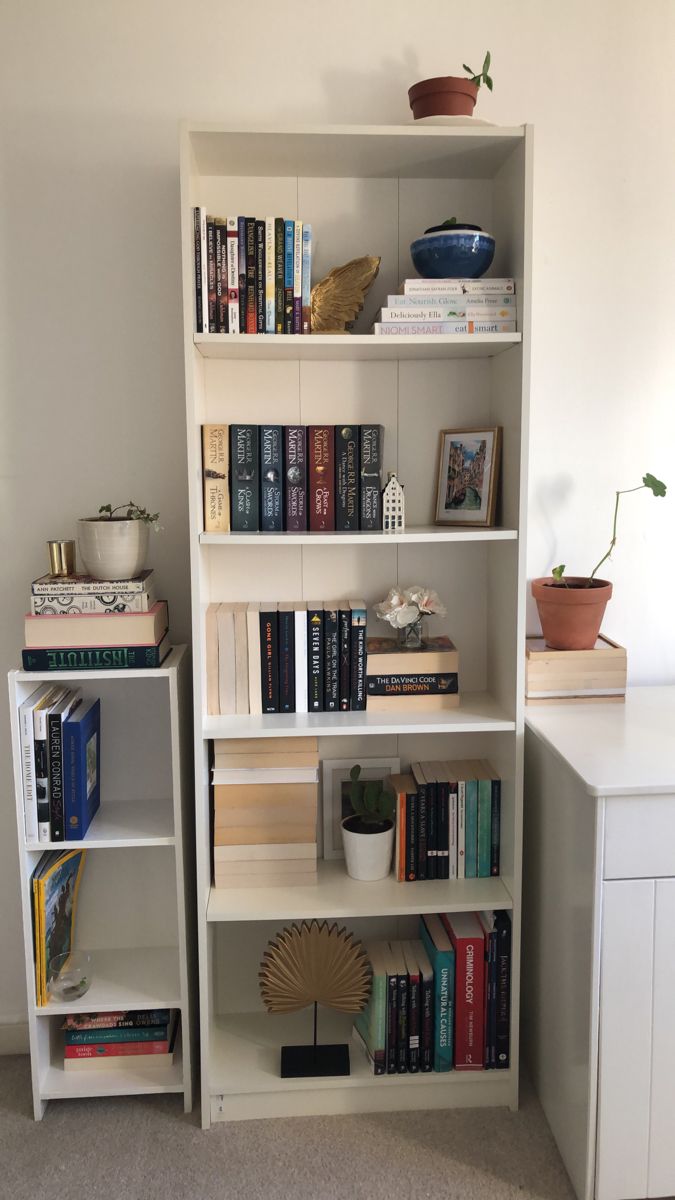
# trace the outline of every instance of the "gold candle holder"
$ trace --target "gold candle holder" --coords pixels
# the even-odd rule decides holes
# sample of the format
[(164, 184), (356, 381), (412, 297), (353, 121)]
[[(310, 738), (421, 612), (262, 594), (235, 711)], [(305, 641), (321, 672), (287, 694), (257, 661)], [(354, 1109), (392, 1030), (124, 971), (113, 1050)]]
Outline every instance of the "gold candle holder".
[(67, 577), (75, 575), (76, 549), (74, 540), (56, 540), (47, 542), (50, 562), (50, 575), (58, 577)]

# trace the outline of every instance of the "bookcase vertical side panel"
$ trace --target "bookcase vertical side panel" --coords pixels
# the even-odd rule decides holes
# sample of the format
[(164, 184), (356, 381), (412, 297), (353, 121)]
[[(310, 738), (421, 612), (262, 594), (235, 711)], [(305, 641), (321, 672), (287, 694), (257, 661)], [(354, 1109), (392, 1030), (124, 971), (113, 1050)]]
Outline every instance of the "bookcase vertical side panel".
[(194, 922), (194, 906), (191, 902), (195, 894), (194, 845), (194, 813), (191, 762), (191, 749), (192, 709), (188, 675), (189, 655), (184, 651), (175, 671), (170, 674), (169, 683), (174, 811), (176, 880), (178, 901), (177, 912), (179, 982), (181, 999), (184, 1104), (186, 1113), (192, 1109), (193, 1073), (192, 1065), (193, 1021), (192, 990), (196, 972), (193, 949), (196, 942)]

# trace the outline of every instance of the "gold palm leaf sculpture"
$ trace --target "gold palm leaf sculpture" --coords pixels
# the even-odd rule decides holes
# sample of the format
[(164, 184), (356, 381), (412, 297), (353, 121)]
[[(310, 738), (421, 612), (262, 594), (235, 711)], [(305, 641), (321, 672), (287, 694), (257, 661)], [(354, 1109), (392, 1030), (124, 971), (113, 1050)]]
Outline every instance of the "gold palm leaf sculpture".
[(360, 942), (355, 942), (352, 934), (334, 924), (312, 921), (285, 928), (268, 946), (262, 960), (259, 976), (262, 1000), (270, 1014), (291, 1013), (317, 1003), (347, 1013), (356, 1013), (364, 1008), (370, 996), (372, 977), (371, 967)]
[(345, 326), (353, 321), (363, 307), (365, 295), (378, 274), (381, 258), (373, 256), (363, 256), (333, 269), (311, 289), (311, 333), (346, 333)]

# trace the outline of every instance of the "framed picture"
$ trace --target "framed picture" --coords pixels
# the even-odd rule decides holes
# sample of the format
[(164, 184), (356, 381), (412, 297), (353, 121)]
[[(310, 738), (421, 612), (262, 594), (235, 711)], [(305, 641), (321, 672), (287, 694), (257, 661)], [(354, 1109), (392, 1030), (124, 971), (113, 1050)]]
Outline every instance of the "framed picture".
[(323, 859), (336, 859), (344, 857), (340, 821), (353, 813), (350, 798), (350, 771), (357, 762), (361, 765), (360, 779), (366, 781), (383, 780), (390, 774), (400, 773), (400, 759), (396, 757), (388, 758), (365, 758), (361, 756), (349, 758), (322, 761), (323, 842)]
[(435, 523), (440, 525), (489, 526), (494, 523), (501, 452), (502, 429), (496, 428), (473, 430), (441, 430), (440, 438)]

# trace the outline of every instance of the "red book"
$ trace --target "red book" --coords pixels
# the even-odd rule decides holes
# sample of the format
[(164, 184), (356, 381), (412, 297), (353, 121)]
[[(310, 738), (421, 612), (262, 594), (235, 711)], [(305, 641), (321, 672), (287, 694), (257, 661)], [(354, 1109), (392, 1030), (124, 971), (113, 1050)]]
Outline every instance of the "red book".
[(455, 1070), (473, 1070), (484, 1069), (484, 957), (485, 945), (483, 928), (476, 914), (465, 912), (442, 915), (441, 919), (451, 939), (456, 958), (455, 997)]
[(308, 491), (309, 528), (311, 532), (331, 531), (335, 529), (335, 471), (334, 426), (309, 426), (307, 432), (307, 446), (309, 484)]
[(64, 1058), (83, 1059), (144, 1055), (165, 1054), (169, 1052), (169, 1039), (158, 1041), (140, 1041), (78, 1044), (65, 1044), (64, 1049)]

